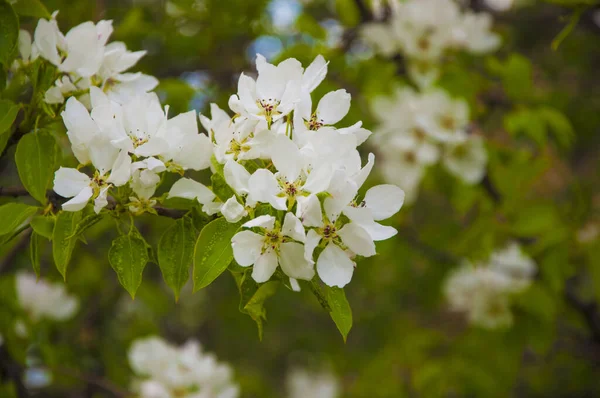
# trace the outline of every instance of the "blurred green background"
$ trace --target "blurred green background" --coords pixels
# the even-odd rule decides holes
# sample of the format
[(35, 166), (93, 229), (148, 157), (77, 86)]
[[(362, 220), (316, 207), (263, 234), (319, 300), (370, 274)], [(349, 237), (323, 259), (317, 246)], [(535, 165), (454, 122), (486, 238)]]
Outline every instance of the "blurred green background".
[[(66, 288), (81, 298), (81, 310), (70, 322), (43, 324), (45, 340), (21, 344), (30, 354), (128, 387), (131, 375), (126, 354), (131, 340), (156, 333), (177, 344), (196, 337), (206, 349), (233, 366), (243, 397), (284, 397), (285, 376), (290, 368), (329, 369), (339, 378), (344, 397), (600, 397), (600, 245), (598, 237), (576, 239), (583, 228), (600, 228), (600, 30), (596, 6), (586, 7), (578, 24), (555, 51), (550, 45), (580, 5), (577, 1), (527, 2), (494, 16), (494, 28), (503, 38), (501, 50), (486, 56), (455, 55), (445, 60), (439, 85), (471, 105), (472, 127), (485, 137), (489, 158), (487, 183), (471, 186), (462, 184), (437, 165), (428, 171), (415, 204), (402, 208), (393, 221), (400, 234), (377, 245), (378, 256), (360, 261), (346, 293), (354, 314), (354, 325), (345, 345), (332, 321), (308, 289), (296, 294), (280, 286), (276, 296), (266, 302), (268, 317), (262, 342), (258, 340), (255, 323), (238, 309), (238, 292), (233, 278), (225, 273), (210, 286), (192, 295), (190, 283), (176, 304), (155, 263), (146, 266), (143, 283), (134, 302), (119, 284), (106, 255), (114, 234), (111, 222), (97, 224), (85, 235), (90, 244), (76, 247)], [(396, 86), (407, 82), (402, 59), (378, 56), (359, 39), (360, 26), (372, 18), (367, 0), (157, 0), (49, 0), (43, 2), (49, 10), (60, 10), (57, 19), (63, 32), (86, 20), (112, 19), (115, 30), (111, 40), (124, 41), (131, 50), (145, 49), (148, 53), (134, 69), (159, 77), (158, 94), (172, 115), (191, 109), (206, 113), (212, 101), (226, 109), (229, 95), (236, 92), (238, 74), (253, 71), (256, 52), (274, 62), (293, 56), (306, 65), (319, 53), (329, 61), (329, 74), (316, 95), (344, 87), (352, 94), (352, 108), (344, 124), (362, 120), (369, 130), (377, 127), (369, 106), (375, 97), (391, 94)], [(463, 316), (449, 311), (442, 290), (444, 278), (463, 258), (482, 259), (509, 240), (520, 240), (539, 268), (534, 285), (513, 304), (514, 324), (509, 329), (485, 330), (468, 325)], [(111, 395), (76, 379), (58, 376), (52, 385), (32, 392), (37, 397), (102, 397)], [(149, 216), (140, 218), (140, 229), (153, 246), (173, 220)], [(0, 271), (5, 275), (31, 267), (26, 250), (14, 254)], [(42, 275), (49, 280), (60, 280), (48, 249), (42, 261)], [(482, 1), (471, 1), (465, 6), (490, 11)], [(33, 32), (36, 21), (24, 19), (21, 27)], [(15, 166), (3, 163), (3, 177)], [(374, 172), (369, 185), (383, 182)], [(548, 118), (544, 109), (552, 109), (556, 117)], [(490, 188), (502, 199), (490, 197)], [(3, 259), (12, 248), (3, 247)], [(367, 143), (365, 150), (378, 151)]]

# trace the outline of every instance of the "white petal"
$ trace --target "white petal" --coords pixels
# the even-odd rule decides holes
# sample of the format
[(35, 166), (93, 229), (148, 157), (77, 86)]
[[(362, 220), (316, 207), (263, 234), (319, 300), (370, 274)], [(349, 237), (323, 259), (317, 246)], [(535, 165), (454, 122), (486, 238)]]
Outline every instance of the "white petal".
[(282, 243), (280, 247), (280, 265), (285, 274), (295, 279), (310, 280), (313, 278), (315, 273), (313, 264), (305, 259), (304, 254), (304, 249), (303, 245), (295, 242), (288, 242), (286, 243)]
[(54, 185), (53, 190), (62, 197), (73, 197), (79, 194), (84, 188), (89, 187), (91, 180), (87, 175), (73, 168), (67, 168), (61, 167), (55, 172)]
[(174, 183), (169, 192), (168, 197), (179, 197), (192, 200), (197, 199), (199, 203), (204, 204), (212, 202), (216, 197), (212, 191), (202, 184), (191, 179), (187, 178), (182, 178)]
[(340, 121), (348, 112), (350, 108), (351, 96), (343, 89), (341, 89), (336, 91), (327, 93), (320, 101), (317, 107), (316, 114), (317, 119), (326, 125), (332, 125)]
[(321, 166), (312, 170), (308, 176), (306, 181), (302, 189), (313, 194), (317, 194), (326, 190), (330, 186), (333, 175), (333, 171), (327, 163)]
[(386, 226), (373, 221), (373, 222), (365, 224), (359, 224), (369, 235), (373, 241), (379, 241), (386, 240), (396, 235), (398, 231), (394, 228), (390, 226)]
[(256, 202), (268, 203), (278, 210), (287, 210), (286, 197), (279, 197), (278, 194), (282, 191), (276, 178), (269, 170), (263, 169), (259, 169), (251, 176), (248, 183), (249, 187), (249, 200)]
[(251, 220), (242, 225), (242, 227), (248, 228), (257, 227), (268, 229), (273, 229), (275, 224), (275, 217), (268, 215), (262, 215)]
[(307, 197), (301, 196), (297, 198), (297, 209), (296, 214), (298, 218), (302, 221), (303, 225), (310, 227), (319, 227), (323, 225), (323, 221), (320, 201), (319, 200), (316, 195), (311, 195)]
[(101, 189), (98, 196), (94, 201), (94, 211), (98, 214), (102, 208), (106, 207), (108, 204), (107, 196), (110, 185)]
[(369, 153), (368, 157), (368, 161), (366, 165), (355, 175), (354, 174), (353, 178), (357, 185), (357, 188), (359, 188), (363, 185), (370, 173), (374, 165), (375, 156), (373, 153)]
[(107, 181), (117, 186), (121, 186), (127, 183), (131, 177), (131, 158), (127, 151), (121, 151), (118, 156), (113, 166), (109, 177)]
[(276, 253), (272, 251), (267, 251), (258, 257), (254, 265), (252, 273), (252, 277), (256, 282), (261, 283), (268, 281), (271, 277), (275, 271), (278, 265), (278, 259)]
[(375, 245), (371, 237), (362, 227), (355, 223), (348, 223), (337, 232), (345, 245), (354, 253), (367, 257), (372, 256), (376, 254)]
[(244, 207), (238, 202), (236, 197), (233, 196), (225, 202), (221, 208), (221, 212), (228, 222), (232, 223), (236, 223), (242, 219), (247, 213)]
[(241, 165), (232, 159), (227, 161), (224, 167), (224, 176), (225, 180), (230, 187), (234, 189), (238, 194), (246, 194), (249, 192), (248, 185), (250, 177), (250, 173)]
[(235, 261), (241, 266), (245, 267), (254, 264), (260, 255), (264, 239), (264, 237), (251, 231), (241, 231), (234, 235), (231, 241)]
[(322, 281), (329, 286), (343, 287), (350, 282), (354, 269), (354, 263), (346, 254), (343, 250), (334, 244), (329, 244), (320, 255), (317, 261), (317, 272)]
[(288, 182), (294, 182), (299, 176), (302, 166), (302, 160), (299, 149), (294, 142), (284, 135), (280, 134), (276, 138), (271, 147), (271, 157), (273, 163), (281, 175), (283, 175)]
[(186, 137), (182, 147), (178, 153), (173, 157), (173, 161), (181, 166), (185, 169), (202, 170), (210, 167), (210, 159), (212, 155), (213, 148), (212, 144), (207, 136), (203, 134), (197, 134)]
[(302, 88), (308, 92), (312, 92), (324, 79), (327, 73), (327, 63), (324, 58), (319, 54), (313, 61), (306, 69), (302, 77)]
[(305, 236), (305, 232), (304, 227), (299, 219), (291, 213), (287, 213), (285, 216), (284, 221), (282, 228), (282, 233), (286, 236), (290, 237), (295, 240), (300, 242), (304, 242), (306, 237)]
[(66, 211), (78, 211), (83, 209), (87, 204), (89, 200), (93, 195), (93, 191), (91, 187), (87, 186), (80, 191), (77, 195), (70, 200), (66, 202), (62, 205), (62, 209)]
[(293, 291), (297, 292), (301, 291), (301, 288), (298, 282), (295, 278), (289, 278), (290, 284), (291, 287)]
[(317, 247), (321, 240), (321, 236), (313, 229), (308, 231), (306, 239), (304, 246), (304, 258), (312, 264), (314, 264), (313, 257), (313, 253), (315, 248)]
[(395, 185), (387, 184), (383, 184), (370, 188), (367, 192), (364, 199), (366, 206), (371, 210), (374, 220), (381, 220), (389, 218), (398, 212), (403, 205), (405, 196), (404, 191)]

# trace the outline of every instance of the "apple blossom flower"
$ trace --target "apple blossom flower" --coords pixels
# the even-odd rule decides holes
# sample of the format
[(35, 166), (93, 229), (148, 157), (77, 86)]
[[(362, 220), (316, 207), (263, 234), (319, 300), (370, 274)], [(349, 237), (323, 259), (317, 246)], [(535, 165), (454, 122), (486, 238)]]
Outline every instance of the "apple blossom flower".
[(129, 350), (128, 357), (131, 368), (137, 376), (133, 383), (133, 389), (142, 398), (236, 398), (239, 394), (239, 387), (233, 383), (232, 369), (227, 364), (219, 363), (214, 355), (202, 352), (199, 342), (192, 340), (180, 347), (172, 345), (160, 338), (152, 336), (134, 341)]
[(452, 143), (447, 144), (441, 161), (448, 171), (468, 184), (475, 184), (481, 181), (485, 174), (487, 162), (487, 153), (482, 138), (478, 136), (469, 136), (464, 142)]
[(63, 283), (51, 283), (44, 280), (38, 280), (35, 275), (23, 272), (18, 272), (15, 279), (17, 297), (20, 306), (28, 315), (33, 322), (37, 321), (43, 318), (59, 321), (70, 319), (78, 309), (79, 303), (76, 297), (68, 294)]
[(340, 396), (341, 385), (335, 376), (329, 371), (325, 371), (311, 372), (305, 369), (295, 368), (290, 371), (286, 376), (287, 398), (302, 398), (306, 397), (317, 398), (336, 398)]
[[(245, 267), (253, 265), (252, 276), (257, 283), (268, 281), (279, 265), (284, 273), (292, 278), (297, 279), (311, 280), (314, 275), (313, 264), (305, 259), (303, 243), (306, 239), (304, 227), (298, 218), (291, 213), (286, 213), (283, 224), (276, 223), (276, 218), (268, 215), (259, 216), (241, 226), (246, 229), (234, 235), (231, 241), (235, 260), (240, 266)], [(251, 227), (260, 232), (252, 232)]]

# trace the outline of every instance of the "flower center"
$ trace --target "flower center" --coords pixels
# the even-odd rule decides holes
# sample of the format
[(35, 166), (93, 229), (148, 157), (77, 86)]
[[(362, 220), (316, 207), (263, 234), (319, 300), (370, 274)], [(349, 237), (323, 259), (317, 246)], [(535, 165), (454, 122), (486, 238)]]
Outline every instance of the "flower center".
[(282, 113), (277, 111), (277, 107), (279, 106), (280, 102), (279, 100), (271, 98), (267, 99), (262, 99), (257, 101), (257, 103), (262, 109), (262, 113), (265, 117), (268, 123), (271, 123), (274, 116), (281, 114)]
[(280, 243), (283, 243), (284, 238), (283, 237), (278, 229), (268, 230), (265, 232), (262, 250), (262, 254), (270, 250), (278, 252)]
[(311, 131), (315, 131), (322, 127), (324, 124), (322, 120), (318, 120), (316, 116), (317, 115), (312, 115), (312, 116), (309, 122), (307, 122), (307, 126)]
[(445, 115), (441, 117), (440, 122), (441, 126), (445, 129), (450, 130), (455, 130), (456, 128), (456, 121), (452, 116), (448, 115)]

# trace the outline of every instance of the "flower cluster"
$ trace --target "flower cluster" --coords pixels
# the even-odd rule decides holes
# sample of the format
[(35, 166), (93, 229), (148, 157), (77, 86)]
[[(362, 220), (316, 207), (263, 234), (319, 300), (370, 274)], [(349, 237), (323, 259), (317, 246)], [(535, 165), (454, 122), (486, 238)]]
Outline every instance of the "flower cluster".
[(125, 71), (137, 63), (139, 59), (145, 55), (145, 51), (129, 52), (123, 42), (107, 42), (113, 30), (112, 21), (101, 20), (96, 24), (89, 21), (76, 26), (64, 35), (59, 29), (56, 18), (58, 12), (54, 12), (50, 20), (40, 19), (35, 30), (33, 39), (27, 31), (21, 30), (19, 34), (19, 49), (22, 60), (17, 61), (17, 67), (26, 65), (39, 57), (45, 59), (57, 68), (61, 75), (45, 94), (44, 99), (46, 103), (53, 104), (63, 103), (66, 97), (78, 96), (82, 102), (89, 106), (87, 91), (93, 86), (101, 88), (112, 99), (122, 101), (136, 93), (152, 91), (158, 84), (157, 78), (140, 73), (126, 73)]
[(470, 323), (487, 328), (495, 328), (509, 326), (512, 322), (512, 314), (510, 308), (511, 297), (526, 290), (530, 285), (536, 271), (536, 266), (533, 260), (525, 255), (518, 244), (512, 242), (504, 249), (494, 252), (487, 263), (474, 265), (467, 262), (452, 272), (445, 284), (445, 294), (452, 310), (465, 312)]
[(229, 188), (229, 197), (220, 197), (199, 182), (185, 178), (175, 182), (169, 196), (197, 199), (205, 211), (219, 212), (231, 223), (247, 220), (231, 241), (236, 262), (243, 267), (253, 266), (252, 277), (258, 282), (268, 281), (279, 266), (291, 280), (292, 287), (299, 289), (296, 279), (311, 280), (315, 273), (315, 262), (318, 275), (327, 285), (344, 287), (351, 279), (355, 265), (353, 260), (356, 255), (368, 257), (375, 254), (375, 241), (391, 238), (397, 230), (377, 223), (395, 214), (403, 204), (404, 192), (396, 186), (382, 185), (370, 188), (363, 197), (358, 193), (374, 165), (374, 154), (369, 155), (367, 164), (363, 167), (357, 147), (371, 135), (359, 122), (349, 127), (339, 128), (334, 127), (350, 110), (350, 96), (344, 89), (327, 93), (313, 110), (311, 92), (321, 83), (327, 72), (327, 62), (319, 55), (305, 70), (296, 59), (288, 59), (275, 66), (258, 54), (256, 62), (258, 74), (256, 79), (244, 74), (239, 77), (238, 92), (230, 97), (229, 106), (235, 114), (234, 118), (213, 104), (210, 117), (200, 116), (201, 122), (209, 133), (214, 155), (213, 171), (222, 176)]
[(436, 66), (442, 57), (450, 51), (465, 51), (477, 54), (489, 52), (497, 48), (500, 43), (500, 37), (491, 31), (492, 20), (490, 15), (486, 13), (474, 13), (470, 11), (463, 11), (455, 0), (409, 0), (402, 2), (398, 2), (391, 7), (392, 15), (388, 23), (372, 23), (363, 28), (363, 38), (379, 52), (388, 57), (400, 51), (409, 61), (409, 71), (417, 83), (427, 85), (437, 77), (438, 73)]
[(139, 378), (133, 382), (133, 390), (142, 398), (236, 398), (239, 394), (239, 388), (232, 380), (232, 370), (228, 365), (218, 362), (214, 355), (202, 352), (199, 344), (195, 341), (189, 341), (181, 347), (174, 346), (158, 337), (149, 337), (134, 341), (128, 353), (129, 362), (132, 369)]
[(16, 288), (17, 296), (20, 306), (28, 315), (30, 320), (34, 322), (43, 319), (47, 319), (59, 321), (71, 318), (77, 310), (79, 305), (77, 298), (68, 294), (65, 289), (64, 285), (60, 283), (52, 284), (43, 280), (37, 280), (36, 276), (28, 273), (21, 272), (16, 275)]
[(286, 380), (286, 385), (288, 393), (288, 398), (303, 398), (307, 397), (316, 398), (336, 398), (340, 396), (341, 389), (340, 384), (335, 375), (328, 371), (312, 372), (299, 368), (291, 370), (288, 374)]
[[(372, 109), (375, 116), (379, 119), (380, 123), (373, 140), (383, 159), (382, 172), (386, 180), (398, 185), (405, 191), (407, 203), (413, 201), (417, 194), (419, 185), (427, 167), (440, 161), (449, 172), (467, 184), (479, 183), (485, 174), (487, 155), (482, 137), (467, 134), (469, 119), (469, 108), (465, 101), (452, 98), (444, 91), (439, 89), (428, 90), (422, 93), (417, 93), (410, 89), (399, 89), (392, 98), (379, 97), (374, 101)], [(398, 124), (397, 120), (402, 120), (403, 124)]]
[(151, 210), (156, 201), (151, 199), (161, 179), (159, 174), (166, 171), (180, 173), (188, 169), (199, 170), (210, 167), (211, 145), (207, 135), (199, 134), (195, 111), (191, 111), (168, 119), (155, 93), (146, 93), (133, 96), (123, 104), (112, 100), (98, 87), (90, 87), (91, 113), (74, 97), (69, 98), (62, 116), (73, 152), (81, 165), (91, 165), (94, 169), (91, 177), (77, 169), (61, 167), (55, 174), (54, 189), (61, 196), (72, 199), (63, 204), (63, 210), (76, 211), (83, 209), (90, 200), (94, 200), (94, 208), (97, 213), (108, 204), (108, 195), (111, 188), (127, 185), (126, 195), (129, 199), (128, 209), (135, 214)]

